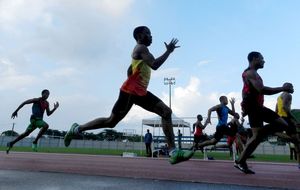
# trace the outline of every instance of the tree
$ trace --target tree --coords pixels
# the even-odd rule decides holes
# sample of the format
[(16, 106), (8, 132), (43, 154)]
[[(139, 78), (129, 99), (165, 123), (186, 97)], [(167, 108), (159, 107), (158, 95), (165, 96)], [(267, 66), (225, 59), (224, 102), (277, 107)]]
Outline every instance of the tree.
[(16, 132), (11, 130), (7, 130), (7, 131), (2, 132), (1, 136), (18, 136), (20, 135)]
[(97, 135), (99, 140), (103, 140), (112, 141), (119, 140), (121, 141), (123, 137), (123, 133), (121, 133), (111, 129), (106, 129), (98, 134)]

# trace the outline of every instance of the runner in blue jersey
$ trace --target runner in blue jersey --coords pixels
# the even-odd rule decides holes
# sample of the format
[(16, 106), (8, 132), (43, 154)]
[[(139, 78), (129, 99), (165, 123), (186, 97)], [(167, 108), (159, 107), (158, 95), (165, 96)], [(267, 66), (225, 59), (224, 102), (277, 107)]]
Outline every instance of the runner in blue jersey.
[(46, 90), (43, 90), (41, 94), (42, 96), (38, 98), (35, 98), (24, 101), (13, 113), (11, 117), (14, 119), (14, 118), (18, 116), (18, 112), (24, 105), (29, 104), (33, 104), (32, 107), (32, 114), (30, 118), (30, 123), (25, 132), (23, 133), (14, 140), (10, 142), (7, 143), (7, 148), (6, 153), (8, 154), (10, 150), (13, 146), (14, 144), (27, 136), (37, 128), (41, 129), (40, 130), (37, 136), (33, 142), (32, 143), (32, 149), (37, 152), (37, 142), (42, 135), (46, 132), (49, 127), (48, 125), (43, 119), (44, 112), (46, 111), (47, 115), (49, 116), (59, 107), (59, 103), (58, 102), (54, 103), (54, 109), (50, 110), (48, 101), (47, 100), (50, 94), (49, 90), (45, 89)]
[(221, 138), (225, 135), (230, 136), (235, 136), (236, 132), (235, 128), (230, 128), (227, 123), (228, 118), (228, 114), (234, 116), (236, 115), (234, 105), (235, 101), (234, 97), (230, 99), (230, 103), (232, 108), (233, 109), (227, 108), (228, 100), (226, 96), (222, 96), (219, 98), (220, 104), (214, 106), (208, 110), (208, 115), (205, 124), (206, 126), (209, 122), (211, 125), (211, 113), (215, 110), (218, 116), (218, 123), (216, 127), (216, 131), (212, 139), (207, 140), (199, 144), (199, 148), (202, 148), (209, 145), (214, 145), (218, 142), (219, 142)]

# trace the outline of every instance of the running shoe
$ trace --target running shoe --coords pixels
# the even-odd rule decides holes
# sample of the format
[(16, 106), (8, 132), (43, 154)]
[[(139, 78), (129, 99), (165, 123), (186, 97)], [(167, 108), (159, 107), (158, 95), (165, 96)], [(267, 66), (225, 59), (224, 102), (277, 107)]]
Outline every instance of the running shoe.
[(71, 127), (70, 129), (66, 134), (64, 138), (64, 143), (67, 148), (70, 144), (72, 140), (76, 134), (75, 130), (79, 125), (76, 123), (74, 123)]
[(32, 150), (35, 152), (37, 152), (37, 144), (33, 143), (32, 144)]
[(247, 174), (255, 174), (255, 172), (249, 169), (246, 163), (238, 163), (235, 159), (234, 166), (234, 167), (238, 169), (244, 173)]
[(8, 142), (7, 145), (6, 153), (9, 154), (9, 152), (12, 147), (12, 143), (10, 142)]
[(188, 151), (187, 149), (187, 151), (176, 149), (172, 151), (171, 156), (169, 160), (169, 161), (171, 164), (175, 164), (185, 161), (189, 160), (194, 154), (194, 151)]

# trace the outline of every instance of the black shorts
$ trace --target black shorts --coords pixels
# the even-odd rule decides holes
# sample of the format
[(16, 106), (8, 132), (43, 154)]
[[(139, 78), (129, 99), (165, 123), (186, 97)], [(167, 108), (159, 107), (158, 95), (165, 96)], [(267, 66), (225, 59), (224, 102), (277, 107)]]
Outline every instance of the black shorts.
[(263, 127), (264, 126), (264, 122), (268, 123), (272, 123), (273, 122), (277, 119), (279, 118), (278, 114), (271, 110), (271, 109), (264, 107), (257, 107), (247, 110), (247, 111), (250, 127), (253, 128)]
[(234, 130), (230, 128), (226, 125), (220, 125), (222, 126), (217, 126), (216, 129), (216, 131), (214, 135), (214, 137), (218, 142), (224, 135), (231, 136), (235, 136), (236, 134), (236, 130)]
[(124, 116), (128, 113), (131, 108), (133, 104), (135, 104), (151, 112), (154, 112), (154, 108), (157, 103), (161, 102), (161, 100), (150, 92), (148, 90), (147, 93), (145, 96), (139, 96), (127, 93), (120, 90), (119, 96), (113, 108), (112, 113), (119, 115)]
[(194, 135), (194, 143), (197, 143), (205, 141), (207, 139), (205, 135)]

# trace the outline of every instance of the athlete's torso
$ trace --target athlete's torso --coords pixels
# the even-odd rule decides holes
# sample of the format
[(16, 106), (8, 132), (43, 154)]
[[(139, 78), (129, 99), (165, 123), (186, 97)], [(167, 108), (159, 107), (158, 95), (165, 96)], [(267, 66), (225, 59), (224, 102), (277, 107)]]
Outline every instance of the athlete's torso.
[(228, 116), (229, 108), (227, 106), (223, 105), (219, 108), (218, 108), (216, 112), (217, 112), (218, 118), (219, 119), (217, 127), (219, 126), (226, 125), (227, 125)]
[(37, 102), (33, 103), (32, 108), (32, 115), (34, 118), (38, 118), (42, 119), (43, 117), (43, 115), (46, 109), (48, 108), (49, 104), (46, 100), (39, 99)]
[(151, 72), (151, 68), (142, 60), (140, 60), (132, 59), (131, 68), (132, 68), (132, 72), (131, 74), (123, 84), (121, 88), (121, 90), (127, 93), (137, 95), (142, 96), (146, 95), (147, 91), (147, 88), (150, 80)]
[(195, 130), (194, 135), (197, 136), (201, 136), (203, 134), (203, 130), (197, 123), (193, 124), (195, 125)]
[[(241, 104), (243, 109), (246, 109), (250, 107), (258, 107), (256, 106), (262, 107), (264, 102), (264, 98), (263, 94), (259, 93), (247, 79), (246, 74), (247, 76), (246, 72), (250, 69), (246, 69), (243, 73), (242, 76), (244, 85), (243, 86), (242, 93), (242, 97), (243, 99), (242, 104)], [(261, 77), (257, 74), (257, 79), (255, 80), (259, 80), (262, 84), (263, 82), (263, 81)]]

